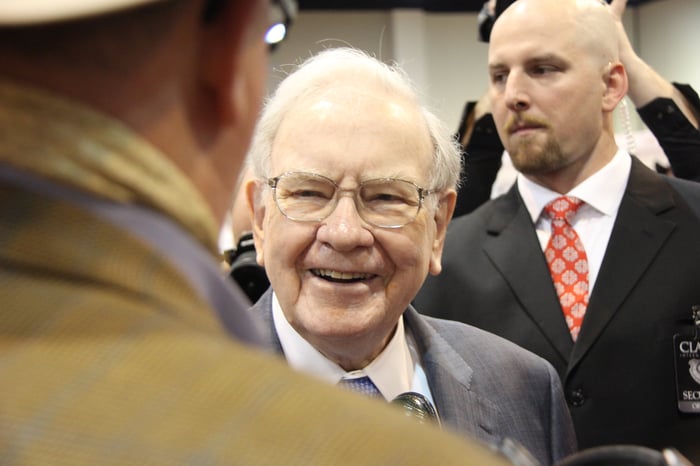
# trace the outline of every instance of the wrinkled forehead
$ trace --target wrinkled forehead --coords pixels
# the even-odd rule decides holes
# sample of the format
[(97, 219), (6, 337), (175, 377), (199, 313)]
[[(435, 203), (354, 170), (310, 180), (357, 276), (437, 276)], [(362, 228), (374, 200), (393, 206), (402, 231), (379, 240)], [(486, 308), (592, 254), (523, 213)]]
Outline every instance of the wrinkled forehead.
[(320, 91), (307, 94), (292, 105), (282, 120), (273, 143), (272, 162), (275, 167), (285, 161), (278, 158), (302, 147), (309, 158), (313, 154), (336, 154), (343, 149), (357, 158), (362, 154), (393, 153), (407, 154), (404, 163), (415, 159), (423, 169), (432, 165), (432, 142), (426, 121), (418, 102), (380, 87), (338, 84)]
[(415, 101), (392, 90), (385, 86), (369, 84), (361, 85), (351, 82), (340, 82), (330, 87), (322, 88), (308, 93), (296, 102), (290, 109), (288, 117), (301, 114), (310, 109), (331, 108), (335, 111), (347, 111), (352, 112), (362, 109), (372, 112), (377, 112), (377, 116), (385, 113), (396, 118), (403, 118), (406, 123), (410, 123), (411, 118), (416, 119), (420, 112), (418, 105)]
[(429, 137), (427, 127), (420, 106), (415, 100), (381, 86), (359, 86), (355, 83), (339, 84), (307, 94), (290, 107), (282, 122), (280, 132), (291, 127), (293, 132), (312, 127), (322, 130), (331, 129), (338, 131), (353, 130), (363, 135), (363, 129), (371, 129), (375, 131), (387, 131), (387, 136), (399, 134), (405, 137), (419, 136), (427, 141)]

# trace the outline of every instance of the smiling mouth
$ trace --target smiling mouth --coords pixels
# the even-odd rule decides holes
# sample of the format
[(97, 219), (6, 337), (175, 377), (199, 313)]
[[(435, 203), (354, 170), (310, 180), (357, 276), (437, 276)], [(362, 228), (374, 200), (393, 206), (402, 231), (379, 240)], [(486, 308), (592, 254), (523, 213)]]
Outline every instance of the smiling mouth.
[(315, 276), (325, 280), (337, 283), (352, 283), (367, 280), (375, 277), (374, 274), (347, 272), (341, 272), (328, 269), (311, 269), (311, 273)]

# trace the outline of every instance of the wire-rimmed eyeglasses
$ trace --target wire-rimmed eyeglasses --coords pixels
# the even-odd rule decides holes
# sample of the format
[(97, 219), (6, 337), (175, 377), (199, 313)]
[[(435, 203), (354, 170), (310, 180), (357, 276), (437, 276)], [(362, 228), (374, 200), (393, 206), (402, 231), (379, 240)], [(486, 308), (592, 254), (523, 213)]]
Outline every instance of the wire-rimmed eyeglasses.
[(393, 178), (372, 179), (361, 182), (356, 189), (342, 189), (331, 179), (315, 173), (295, 172), (287, 172), (273, 178), (266, 179), (266, 183), (273, 191), (273, 197), (278, 208), (283, 215), (291, 220), (302, 222), (320, 222), (327, 218), (335, 209), (339, 201), (341, 192), (352, 192), (358, 214), (366, 222), (379, 228), (399, 228), (414, 221), (423, 205), (425, 197), (435, 192), (421, 187), (410, 181)]
[(268, 45), (271, 52), (284, 40), (288, 33), (289, 29), (297, 14), (298, 8), (296, 0), (272, 0), (270, 6), (270, 15), (269, 17), (271, 22), (265, 34), (265, 41)]

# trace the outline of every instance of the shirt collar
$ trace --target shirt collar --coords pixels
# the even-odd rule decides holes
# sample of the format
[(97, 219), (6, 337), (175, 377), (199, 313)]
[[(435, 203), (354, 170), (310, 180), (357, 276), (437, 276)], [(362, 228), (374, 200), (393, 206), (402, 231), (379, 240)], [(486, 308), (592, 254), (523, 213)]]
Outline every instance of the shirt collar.
[(289, 365), (295, 369), (318, 378), (332, 384), (336, 384), (342, 377), (355, 377), (363, 375), (368, 375), (387, 401), (391, 400), (400, 394), (413, 389), (414, 371), (414, 362), (409, 348), (403, 316), (399, 318), (397, 327), (392, 338), (382, 352), (371, 362), (365, 367), (360, 370), (349, 373), (323, 355), (301, 336), (296, 331), (287, 320), (282, 310), (275, 293), (273, 293), (272, 308), (274, 326)]
[[(618, 149), (615, 155), (606, 165), (583, 181), (566, 194), (581, 199), (591, 208), (606, 216), (614, 216), (619, 208), (627, 183), (631, 169), (631, 157), (624, 149)], [(518, 172), (517, 179), (517, 187), (533, 223), (537, 222), (545, 205), (561, 195), (530, 180)]]
[(0, 76), (0, 127), (12, 129), (3, 133), (0, 162), (104, 199), (126, 204), (140, 205), (160, 212), (183, 227), (213, 254), (218, 254), (217, 241), (218, 225), (208, 205), (186, 175), (166, 156), (120, 121), (78, 102), (48, 91), (19, 84)]

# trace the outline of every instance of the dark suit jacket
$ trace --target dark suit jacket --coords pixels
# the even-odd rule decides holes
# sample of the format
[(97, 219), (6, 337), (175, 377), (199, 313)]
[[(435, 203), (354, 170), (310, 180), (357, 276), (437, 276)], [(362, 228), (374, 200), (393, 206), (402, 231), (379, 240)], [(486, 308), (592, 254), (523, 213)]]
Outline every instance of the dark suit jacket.
[[(560, 375), (572, 414), (581, 449), (601, 444), (633, 443), (656, 447), (677, 446), (687, 455), (699, 460), (700, 415), (683, 415), (677, 409), (672, 338), (674, 334), (688, 330), (692, 304), (700, 304), (700, 221), (691, 206), (700, 207), (700, 184), (660, 176), (633, 159), (631, 174), (577, 342), (573, 343), (569, 335), (532, 222), (516, 188), (483, 206), (473, 213), (453, 221), (448, 231), (441, 275), (429, 278), (416, 299), (416, 306), (427, 314), (462, 321), (498, 334), (540, 355), (552, 363)], [(683, 189), (685, 199), (679, 194), (678, 185)]]
[[(504, 437), (515, 440), (527, 448), (543, 464), (550, 464), (575, 450), (575, 436), (556, 372), (546, 361), (496, 336), (463, 324), (422, 316), (410, 306), (404, 313), (406, 326), (413, 334), (442, 423), (455, 431), (496, 444)], [(261, 316), (266, 324), (267, 333), (265, 337), (270, 348), (279, 353), (283, 352), (272, 321), (272, 295), (269, 289), (254, 306), (253, 311)]]

